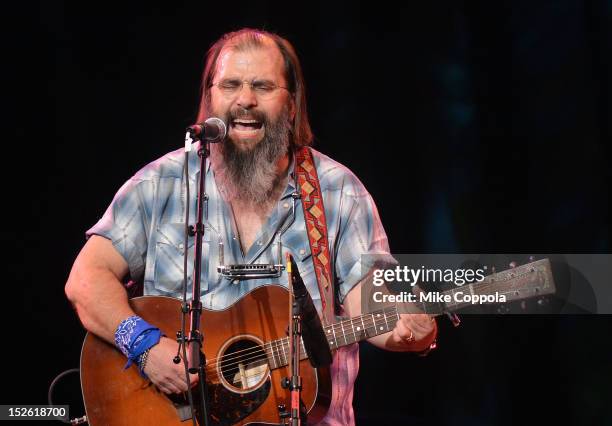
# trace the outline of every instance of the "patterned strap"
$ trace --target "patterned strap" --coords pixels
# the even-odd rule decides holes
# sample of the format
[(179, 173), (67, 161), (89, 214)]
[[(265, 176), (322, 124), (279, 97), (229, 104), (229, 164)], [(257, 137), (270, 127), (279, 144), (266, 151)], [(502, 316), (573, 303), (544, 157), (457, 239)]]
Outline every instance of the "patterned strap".
[(317, 173), (311, 151), (306, 146), (296, 152), (295, 171), (300, 192), (307, 232), (309, 240), (314, 268), (322, 304), (322, 319), (324, 324), (328, 325), (334, 323), (334, 304), (331, 257), (329, 251), (327, 226), (321, 190)]

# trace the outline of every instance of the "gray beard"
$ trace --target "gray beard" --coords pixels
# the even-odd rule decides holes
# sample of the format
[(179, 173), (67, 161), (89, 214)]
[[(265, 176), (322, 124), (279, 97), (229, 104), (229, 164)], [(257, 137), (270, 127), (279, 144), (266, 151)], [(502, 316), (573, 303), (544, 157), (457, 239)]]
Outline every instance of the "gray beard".
[[(223, 143), (211, 145), (211, 160), (215, 174), (215, 178), (220, 191), (227, 201), (240, 201), (252, 204), (264, 204), (275, 201), (275, 195), (284, 181), (284, 176), (280, 176), (277, 172), (277, 163), (288, 151), (291, 129), (288, 117), (288, 113), (285, 108), (276, 121), (271, 122), (264, 116), (265, 134), (262, 140), (250, 149), (239, 149), (233, 140), (228, 137)], [(230, 122), (229, 118), (224, 116), (226, 124)]]

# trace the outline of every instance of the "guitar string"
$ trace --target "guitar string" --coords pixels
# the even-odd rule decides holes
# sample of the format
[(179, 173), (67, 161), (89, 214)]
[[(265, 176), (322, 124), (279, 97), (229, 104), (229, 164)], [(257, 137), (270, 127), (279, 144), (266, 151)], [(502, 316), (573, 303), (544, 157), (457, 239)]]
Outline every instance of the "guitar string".
[[(249, 361), (265, 359), (268, 368), (272, 369), (277, 369), (283, 366), (288, 365), (288, 361), (284, 359), (280, 356), (280, 351), (278, 357), (274, 356), (273, 355), (275, 367), (271, 368), (269, 360), (267, 356), (262, 353), (264, 352), (260, 350), (263, 356), (254, 356), (246, 358), (236, 363), (229, 364), (222, 364), (221, 372), (224, 376), (227, 375), (236, 374), (240, 369), (240, 367), (232, 367), (232, 365), (243, 363), (248, 363)], [(206, 367), (208, 373), (214, 372), (217, 377), (219, 377), (219, 372), (214, 366)], [(300, 348), (300, 353), (303, 355), (306, 351), (302, 349), (304, 344), (302, 342), (302, 348)], [(244, 377), (253, 377), (248, 374)], [(301, 358), (300, 356), (300, 361), (308, 358)], [(260, 373), (255, 373), (255, 375), (262, 374)], [(288, 349), (288, 345), (284, 345)], [(280, 363), (276, 361), (278, 359)]]
[[(362, 315), (358, 317), (332, 324), (329, 328), (332, 332), (343, 330), (347, 323), (351, 323), (352, 328), (354, 321), (360, 321), (363, 319), (371, 320), (372, 315), (382, 313), (384, 315), (397, 315), (396, 307), (391, 307), (384, 310)], [(243, 355), (235, 356), (235, 355), (249, 350), (251, 354), (253, 350), (260, 353), (264, 353), (264, 350), (258, 348), (256, 349), (248, 348), (246, 349), (234, 352), (228, 357), (227, 355), (219, 357), (224, 359), (225, 362), (238, 358)], [(268, 346), (273, 350), (277, 350), (282, 345), (284, 348), (287, 338), (283, 338), (269, 343)], [(472, 284), (480, 290), (492, 288), (493, 283), (484, 282), (482, 283)], [(516, 291), (509, 288), (504, 292), (497, 292), (503, 294), (511, 293)], [(211, 362), (216, 362), (219, 358), (211, 359)], [(527, 275), (528, 274), (517, 275), (517, 277)], [(494, 285), (500, 286), (500, 281)], [(444, 293), (451, 292), (453, 290), (449, 290)], [(357, 334), (349, 331), (349, 334)], [(457, 303), (458, 306), (461, 303)]]
[[(366, 319), (368, 325), (363, 329), (369, 329), (373, 327), (377, 328), (383, 321), (388, 326), (389, 316), (393, 316), (392, 321), (398, 321), (396, 307), (390, 307), (385, 310), (362, 315), (362, 316), (335, 323), (328, 329), (334, 332), (334, 339), (337, 343), (341, 337), (335, 337), (335, 331), (344, 329), (346, 325), (350, 323), (352, 330), (342, 331), (342, 335), (348, 344), (348, 337), (352, 338), (361, 332), (358, 325), (358, 330), (354, 331), (355, 322), (359, 323)], [(247, 351), (252, 348), (241, 351), (234, 352), (229, 356), (226, 355), (210, 361), (221, 359), (222, 368), (234, 365), (255, 359), (263, 359), (263, 355), (267, 356), (266, 351), (259, 346), (242, 355), (234, 356), (236, 353)], [(278, 354), (278, 359), (284, 362), (283, 358), (287, 359), (286, 358), (285, 348), (288, 348), (288, 338), (282, 338), (269, 343), (267, 346)], [(256, 353), (261, 355), (244, 358), (245, 355), (248, 356)], [(276, 362), (277, 356), (272, 351), (272, 356)], [(380, 316), (382, 314), (384, 318), (373, 318), (374, 315)], [(283, 355), (282, 359), (279, 348), (282, 348)], [(238, 361), (233, 363), (229, 362), (238, 359)], [(206, 368), (216, 368), (213, 366)], [(303, 340), (301, 344), (303, 348)]]
[[(226, 374), (232, 371), (238, 371), (240, 367), (233, 367), (231, 366), (250, 361), (265, 359), (268, 359), (266, 352), (259, 347), (249, 352), (245, 357), (233, 357), (232, 360), (239, 358), (241, 358), (239, 361), (227, 364), (227, 361), (221, 361), (221, 372)], [(282, 359), (278, 348), (283, 346), (283, 355), (284, 353), (284, 348), (288, 348), (288, 338), (283, 339), (278, 339), (276, 346), (278, 357), (273, 354), (271, 354), (276, 364), (276, 357), (280, 360), (283, 365), (287, 365), (286, 354)], [(375, 328), (384, 323), (388, 325), (388, 321), (384, 318), (376, 319), (362, 329), (367, 339), (367, 329)], [(353, 332), (349, 331), (343, 335), (351, 337), (361, 334), (361, 330)], [(215, 365), (205, 367), (208, 372), (217, 370)], [(225, 357), (221, 357), (214, 360), (215, 361)], [(344, 338), (347, 343), (349, 338)], [(368, 321), (372, 321), (371, 317)], [(300, 350), (303, 354), (302, 348)], [(252, 355), (257, 354), (259, 355), (252, 356)], [(303, 347), (303, 341), (301, 346)]]
[[(348, 323), (352, 327), (356, 321), (359, 322), (363, 319), (371, 320), (372, 315), (377, 314), (390, 315), (397, 316), (396, 307), (392, 307), (385, 310), (362, 315), (362, 316), (332, 324), (329, 328), (334, 334), (338, 330), (342, 331)], [(287, 340), (280, 339), (275, 340), (267, 345), (273, 350), (279, 350), (277, 349), (286, 343), (281, 343), (281, 341), (285, 342)], [(251, 348), (234, 352), (228, 357), (227, 355), (220, 357), (225, 359), (226, 362), (238, 357), (233, 356), (242, 352), (251, 350)], [(479, 289), (490, 288), (492, 284), (486, 284), (484, 283), (480, 285)], [(507, 291), (497, 292), (501, 294), (509, 294), (517, 291), (509, 289)], [(210, 360), (216, 362), (218, 358)], [(254, 349), (260, 352), (262, 352), (261, 349)], [(455, 305), (460, 305), (463, 303), (456, 303)], [(349, 335), (357, 333), (351, 333), (349, 329)]]
[[(233, 371), (239, 370), (239, 367), (232, 367), (232, 365), (235, 365), (241, 362), (248, 362), (248, 361), (265, 359), (269, 361), (266, 354), (260, 349), (256, 351), (252, 351), (249, 355), (259, 352), (260, 355), (256, 356), (247, 356), (242, 359), (237, 363), (222, 363), (221, 368), (221, 373), (227, 374)], [(280, 351), (278, 351), (278, 356), (273, 355), (274, 363), (278, 365), (275, 368), (281, 367), (278, 364), (277, 359), (286, 366), (286, 359), (281, 358)], [(277, 350), (281, 345), (288, 348), (288, 339), (283, 339), (277, 346)], [(370, 329), (373, 327), (377, 327), (382, 321), (378, 323), (369, 324), (367, 328)], [(210, 366), (206, 368), (209, 371), (213, 370), (216, 372), (215, 366)], [(303, 342), (300, 350), (302, 354), (305, 352), (302, 348), (303, 348)], [(349, 336), (353, 334), (354, 333), (349, 333)]]
[[(359, 322), (363, 322), (363, 318), (368, 321), (372, 321), (372, 315), (378, 315), (397, 316), (396, 307), (390, 307), (385, 310), (377, 311), (368, 314), (364, 314), (355, 318), (341, 321), (342, 322), (335, 323), (328, 327), (333, 333), (344, 328), (349, 324), (353, 327), (353, 325), (356, 321)], [(284, 338), (280, 338), (268, 343), (271, 349), (278, 349), (281, 345), (281, 341), (286, 341), (289, 339), (286, 337)], [(253, 348), (248, 348), (243, 350), (237, 351), (232, 353), (232, 355), (251, 350)], [(217, 361), (219, 358), (215, 358), (210, 361)], [(228, 355), (220, 357), (221, 358), (225, 358)]]
[[(285, 365), (288, 363), (283, 358), (286, 359), (285, 348), (288, 348), (288, 338), (274, 340), (274, 347), (270, 341), (269, 348), (277, 351), (279, 360)], [(258, 352), (265, 356), (257, 356), (240, 359), (239, 361), (232, 363), (224, 364), (220, 371), (225, 373), (230, 371), (239, 369), (237, 366), (230, 369), (222, 369), (226, 367), (238, 364), (255, 359), (263, 359), (268, 357), (264, 350), (258, 348), (245, 355), (250, 355)], [(368, 320), (368, 324), (363, 330), (367, 339), (368, 336), (366, 330), (372, 327), (378, 327), (378, 325), (384, 322), (388, 325), (388, 318), (379, 319), (377, 324), (376, 319), (370, 325), (372, 314), (367, 314), (362, 317), (357, 317), (351, 320), (344, 321), (336, 324), (344, 324), (351, 321), (357, 321), (363, 318)], [(348, 332), (344, 332), (343, 335), (346, 343), (348, 339), (346, 336), (352, 337), (362, 332), (360, 330), (357, 332), (348, 330)], [(515, 292), (513, 289), (505, 292), (498, 292), (502, 294)], [(207, 367), (208, 371), (216, 370), (214, 366)], [(283, 355), (282, 358), (279, 350), (278, 350), (281, 346), (283, 349)], [(227, 361), (239, 358), (241, 357), (230, 357)], [(273, 352), (272, 356), (275, 362), (277, 357)], [(397, 314), (395, 314), (396, 318), (392, 319), (397, 322)], [(330, 329), (337, 329), (338, 327), (334, 326)], [(302, 348), (304, 343), (301, 340)], [(333, 339), (338, 341), (338, 338)]]
[[(347, 323), (351, 323), (351, 328), (353, 328), (355, 321), (363, 323), (366, 318), (368, 325), (364, 324), (364, 328), (358, 332), (352, 331), (342, 333), (346, 342), (348, 342), (347, 335), (351, 337), (363, 332), (367, 338), (367, 330), (373, 327), (376, 328), (383, 322), (388, 325), (388, 318), (385, 317), (396, 309), (386, 309), (387, 312), (383, 311), (385, 318), (377, 319), (372, 316), (380, 312), (376, 312), (369, 314), (365, 314), (355, 318), (336, 323), (328, 328), (332, 330), (342, 329)], [(282, 346), (284, 354), (284, 348), (288, 346), (288, 338), (282, 338), (269, 343), (270, 349), (276, 349), (278, 354), (278, 358), (283, 364), (277, 365), (274, 369), (287, 365), (287, 362), (281, 358), (278, 348)], [(243, 355), (251, 355), (257, 351), (265, 356), (258, 356), (241, 359), (238, 363), (253, 360), (267, 359), (266, 351), (259, 348)], [(235, 367), (230, 369), (226, 368), (237, 363), (232, 364), (223, 364), (221, 368), (221, 373), (228, 374), (233, 371), (237, 372), (241, 369)], [(243, 379), (248, 379), (266, 374), (266, 372), (258, 372), (252, 374), (246, 373), (240, 376)], [(207, 371), (215, 373), (217, 378), (220, 378), (215, 366), (207, 366)], [(302, 340), (300, 350), (303, 355), (304, 344)], [(249, 351), (248, 349), (236, 352), (231, 354), (234, 355), (239, 352)], [(515, 290), (509, 290), (501, 293), (511, 293)], [(275, 364), (277, 356), (272, 353)], [(232, 360), (240, 357), (231, 357), (227, 360)], [(393, 315), (397, 316), (397, 311)]]
[[(210, 360), (215, 363), (218, 359), (222, 359), (221, 364), (222, 364), (221, 371), (224, 372), (232, 371), (227, 369), (228, 366), (236, 365), (247, 361), (261, 359), (267, 359), (267, 354), (264, 347), (250, 348), (235, 352), (228, 356), (226, 355)], [(377, 327), (378, 325), (373, 315), (382, 313), (385, 317), (381, 320), (388, 324), (387, 315), (391, 314), (395, 317), (397, 317), (396, 307), (392, 307), (385, 310), (364, 315), (332, 324), (329, 328), (336, 336), (334, 332), (341, 329), (346, 343), (348, 340), (346, 335), (353, 337), (361, 332), (349, 331), (346, 333), (343, 328), (348, 324), (353, 328), (355, 321), (362, 322), (365, 318), (368, 322), (375, 321), (365, 328)], [(269, 343), (268, 346), (272, 352), (272, 356), (275, 362), (277, 358), (273, 351), (278, 352), (278, 358), (281, 362), (285, 362), (281, 357), (279, 348), (282, 347), (284, 358), (286, 358), (285, 349), (288, 344), (288, 338), (282, 338)], [(480, 291), (491, 288), (495, 285), (498, 289), (503, 283), (486, 282), (473, 285)], [(518, 290), (505, 286), (507, 291), (501, 292), (497, 292), (502, 294), (511, 293), (516, 293)], [(206, 367), (208, 371), (216, 370), (215, 365)], [(301, 341), (301, 346), (300, 351), (302, 351), (303, 345), (303, 341)], [(237, 356), (235, 355), (242, 352), (246, 352)], [(237, 359), (237, 362), (229, 362)], [(334, 339), (338, 342), (338, 337)], [(446, 292), (453, 292), (451, 290)]]
[[(266, 353), (259, 347), (255, 348), (250, 348), (243, 350), (234, 352), (229, 356), (225, 355), (221, 357), (212, 359), (209, 361), (214, 362), (220, 359), (223, 365), (233, 365), (226, 362), (241, 358), (240, 363), (244, 360), (241, 356), (246, 355), (250, 355), (256, 353)], [(280, 357), (280, 353), (279, 349), (282, 345), (283, 351), (288, 343), (289, 338), (281, 338), (269, 343), (268, 345), (272, 350), (276, 350)], [(341, 328), (348, 323), (356, 320), (362, 323), (362, 317), (358, 317), (352, 320), (346, 320), (329, 327), (334, 329)], [(365, 314), (364, 316), (367, 321), (372, 323), (367, 326), (366, 328), (376, 327), (378, 325), (374, 317), (374, 323), (372, 317), (376, 312), (372, 314)], [(351, 332), (350, 330), (343, 335), (355, 336), (354, 335), (360, 334), (361, 330)], [(388, 318), (383, 317), (380, 321), (388, 322)], [(236, 356), (233, 355), (248, 351), (247, 353)], [(394, 312), (391, 315), (397, 318), (397, 314)], [(352, 323), (350, 328), (354, 328)], [(394, 307), (392, 311), (395, 311)], [(389, 316), (388, 312), (386, 316)]]
[[(393, 320), (397, 320), (396, 306), (381, 312), (385, 317), (377, 319), (372, 316), (380, 312), (376, 312), (336, 323), (328, 328), (332, 330), (342, 329), (347, 323), (351, 323), (352, 329), (355, 321), (360, 322), (366, 318), (368, 325), (364, 325), (363, 332), (367, 339), (367, 329), (376, 328), (384, 322), (387, 326), (387, 333), (389, 326), (387, 317), (390, 314), (395, 317)], [(239, 371), (239, 367), (231, 367), (231, 366), (250, 361), (255, 360), (267, 359), (267, 353), (259, 347), (245, 354), (247, 357), (233, 363), (227, 363), (227, 362), (241, 357), (230, 357), (226, 360), (222, 362), (221, 373), (226, 374)], [(269, 348), (277, 351), (278, 357), (272, 351), (272, 356), (274, 361), (277, 365), (274, 369), (287, 365), (285, 348), (289, 349), (289, 338), (284, 338), (268, 343)], [(342, 332), (346, 343), (349, 339), (345, 336), (353, 337), (361, 333), (362, 330), (354, 331)], [(213, 365), (206, 367), (209, 372), (213, 371), (218, 375), (217, 368)], [(243, 376), (246, 378), (254, 377), (263, 373), (256, 373), (254, 374), (247, 374)], [(301, 341), (300, 353), (304, 354), (303, 347), (303, 341)], [(283, 347), (283, 358), (278, 348)], [(277, 358), (283, 365), (276, 363)], [(512, 293), (514, 290), (500, 293)], [(257, 352), (261, 355), (251, 356)], [(335, 338), (336, 342), (339, 338)], [(224, 356), (222, 358), (228, 357)]]
[[(227, 365), (222, 365), (221, 370), (222, 375), (229, 375), (237, 373), (240, 369), (240, 367), (233, 367), (232, 365), (240, 364), (241, 362), (246, 363), (253, 360), (257, 360), (266, 359), (267, 361), (268, 367), (272, 367), (269, 361), (266, 356), (255, 356), (246, 358), (238, 362)], [(274, 358), (274, 367), (270, 369), (276, 369), (288, 365), (288, 360), (281, 356), (279, 351), (279, 356)], [(217, 376), (219, 375), (217, 371), (214, 366), (208, 367), (207, 368), (209, 372), (214, 371)], [(300, 351), (302, 355), (306, 352), (301, 349)], [(300, 357), (300, 361), (308, 358), (304, 358)], [(288, 349), (288, 345), (284, 345)], [(279, 362), (281, 363), (277, 362), (277, 357)]]
[[(391, 315), (397, 318), (396, 307), (391, 307), (384, 311), (379, 311), (357, 317), (332, 324), (329, 328), (334, 334), (339, 329), (343, 329), (349, 322), (352, 329), (355, 321), (362, 323), (364, 319), (368, 321), (372, 321), (374, 315), (384, 315), (383, 320), (388, 321), (384, 317)], [(216, 358), (211, 359), (210, 362), (216, 362), (220, 359), (224, 362), (233, 361), (231, 360), (239, 358), (243, 355), (242, 353), (246, 352), (249, 354), (256, 352), (260, 353), (264, 352), (260, 347), (255, 348), (249, 348), (233, 352), (230, 356), (226, 355)], [(285, 338), (277, 339), (267, 344), (270, 349), (278, 351), (281, 346), (285, 347), (288, 340), (286, 336)], [(349, 335), (355, 335), (359, 333), (353, 332), (348, 331)], [(241, 355), (233, 356), (237, 354), (241, 354)]]

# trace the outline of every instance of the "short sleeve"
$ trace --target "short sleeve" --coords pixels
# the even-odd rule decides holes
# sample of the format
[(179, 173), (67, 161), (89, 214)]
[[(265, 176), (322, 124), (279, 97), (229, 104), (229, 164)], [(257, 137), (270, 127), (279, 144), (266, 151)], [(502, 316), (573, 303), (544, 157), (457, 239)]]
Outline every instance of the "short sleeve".
[(100, 220), (90, 229), (86, 233), (87, 239), (92, 235), (99, 235), (110, 240), (115, 248), (123, 257), (128, 264), (131, 278), (137, 280), (143, 276), (147, 249), (146, 216), (146, 208), (144, 203), (148, 182), (133, 178), (122, 186), (115, 196), (112, 202)]
[(376, 264), (395, 265), (396, 261), (389, 252), (388, 240), (380, 219), (375, 203), (369, 193), (363, 189), (358, 195), (343, 195), (341, 214), (343, 225), (340, 229), (336, 249), (336, 275), (339, 300), (341, 304), (350, 290), (363, 279)]

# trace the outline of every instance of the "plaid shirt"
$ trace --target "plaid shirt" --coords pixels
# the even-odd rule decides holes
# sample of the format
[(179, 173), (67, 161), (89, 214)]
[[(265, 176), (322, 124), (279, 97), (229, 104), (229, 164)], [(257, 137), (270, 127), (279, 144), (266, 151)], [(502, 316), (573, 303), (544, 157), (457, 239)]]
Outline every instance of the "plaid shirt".
[[(189, 238), (188, 247), (184, 247), (185, 207), (184, 151), (179, 149), (146, 166), (122, 186), (102, 218), (87, 232), (87, 236), (95, 234), (108, 238), (128, 263), (131, 279), (144, 280), (144, 294), (182, 297), (184, 249), (188, 250), (188, 287), (191, 287), (194, 237)], [(247, 252), (243, 253), (233, 225), (231, 209), (220, 194), (209, 162), (206, 169), (207, 217), (203, 242), (203, 262), (201, 270), (201, 301), (204, 308), (217, 310), (226, 308), (257, 287), (272, 283), (287, 286), (286, 271), (279, 278), (251, 279), (235, 283), (221, 276), (217, 271), (221, 249), (225, 264), (277, 264), (279, 239), (282, 249), (281, 264), (287, 251), (296, 259), (300, 273), (317, 309), (321, 310), (321, 302), (310, 251), (301, 203), (290, 195), (297, 190), (293, 176), (293, 165), (289, 166), (290, 178), (283, 194)], [(361, 264), (361, 254), (387, 254), (389, 250), (387, 239), (374, 202), (359, 180), (345, 167), (312, 149), (325, 205), (330, 251), (334, 264), (336, 301), (342, 303), (346, 295), (363, 277), (368, 269)], [(352, 405), (353, 386), (359, 366), (358, 344), (337, 349), (331, 370), (333, 387), (332, 401), (327, 416), (320, 424), (333, 425), (354, 425)], [(200, 171), (197, 149), (189, 153), (190, 215), (189, 223), (194, 224), (196, 220), (197, 184)], [(279, 237), (278, 232), (285, 227), (285, 231)]]

